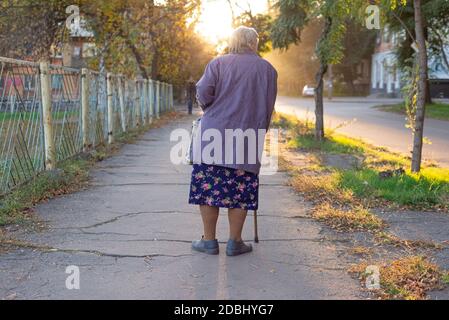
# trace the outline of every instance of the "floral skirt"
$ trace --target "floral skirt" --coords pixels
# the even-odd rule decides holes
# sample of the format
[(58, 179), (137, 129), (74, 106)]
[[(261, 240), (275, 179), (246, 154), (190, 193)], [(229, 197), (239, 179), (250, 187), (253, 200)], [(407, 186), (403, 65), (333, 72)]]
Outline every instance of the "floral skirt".
[(246, 210), (257, 210), (258, 206), (258, 198), (259, 180), (257, 174), (237, 169), (228, 168), (214, 165), (198, 164), (194, 164), (193, 168), (190, 189), (189, 204), (204, 205), (227, 208), (238, 208)]

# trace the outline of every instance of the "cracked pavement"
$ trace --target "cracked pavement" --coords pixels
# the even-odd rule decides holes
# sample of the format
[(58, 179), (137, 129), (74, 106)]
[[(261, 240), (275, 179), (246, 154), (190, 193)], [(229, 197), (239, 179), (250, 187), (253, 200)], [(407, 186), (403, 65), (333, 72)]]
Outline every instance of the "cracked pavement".
[[(191, 240), (201, 236), (201, 221), (197, 207), (187, 204), (191, 166), (175, 166), (169, 162), (170, 146), (169, 135), (173, 129), (181, 127), (189, 129), (193, 117), (184, 117), (164, 127), (150, 130), (135, 144), (125, 145), (118, 154), (98, 164), (91, 172), (92, 181), (87, 189), (53, 199), (36, 207), (36, 214), (49, 225), (45, 231), (37, 232), (20, 231), (14, 236), (28, 245), (11, 251), (0, 256), (0, 299), (147, 299), (364, 299), (358, 282), (347, 274), (346, 270), (350, 262), (343, 255), (345, 240), (328, 239), (320, 224), (310, 219), (307, 214), (308, 205), (285, 184), (287, 177), (285, 173), (261, 177), (259, 224), (260, 244), (254, 244), (254, 253), (237, 257), (227, 257), (224, 252), (228, 229), (226, 211), (222, 210), (218, 226), (218, 234), (221, 252), (219, 256), (209, 256), (190, 251)], [(66, 266), (75, 265), (80, 268), (80, 290), (69, 290), (65, 288)], [(250, 215), (245, 226), (244, 238), (252, 242), (253, 220)]]

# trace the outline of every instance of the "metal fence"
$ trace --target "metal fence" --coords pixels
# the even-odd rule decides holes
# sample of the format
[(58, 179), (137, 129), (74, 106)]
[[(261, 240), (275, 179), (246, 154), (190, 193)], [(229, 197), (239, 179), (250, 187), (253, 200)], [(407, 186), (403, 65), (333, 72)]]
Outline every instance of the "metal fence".
[(103, 144), (113, 143), (115, 137), (119, 134), (136, 127), (149, 124), (162, 113), (173, 108), (173, 85), (157, 81), (144, 79), (132, 80), (116, 74), (103, 74), (85, 69), (79, 70), (65, 67), (5, 58), (0, 57), (0, 194), (7, 193), (17, 186), (29, 180), (41, 171), (53, 169), (58, 162)]

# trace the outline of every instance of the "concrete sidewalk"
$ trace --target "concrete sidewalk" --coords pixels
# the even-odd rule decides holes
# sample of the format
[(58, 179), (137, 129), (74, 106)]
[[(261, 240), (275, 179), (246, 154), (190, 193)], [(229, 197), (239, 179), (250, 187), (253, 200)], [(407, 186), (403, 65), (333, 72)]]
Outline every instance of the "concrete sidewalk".
[[(254, 245), (254, 253), (237, 257), (226, 257), (224, 243), (227, 239), (227, 218), (223, 210), (219, 222), (218, 236), (222, 243), (220, 256), (209, 256), (192, 252), (190, 248), (191, 240), (201, 236), (200, 216), (196, 207), (187, 204), (191, 166), (175, 166), (169, 162), (170, 143), (169, 138), (171, 130), (181, 127), (189, 128), (192, 118), (186, 117), (165, 127), (149, 131), (136, 144), (124, 146), (119, 154), (100, 163), (91, 173), (93, 179), (90, 187), (86, 190), (60, 197), (38, 206), (36, 210), (41, 219), (47, 222), (49, 229), (44, 232), (18, 235), (21, 239), (55, 248), (51, 251), (20, 249), (0, 256), (0, 298), (33, 299), (287, 299), (352, 299), (363, 298), (358, 281), (351, 278), (346, 271), (348, 262), (339, 255), (344, 249), (338, 241), (333, 242), (325, 238), (320, 225), (307, 216), (305, 202), (284, 185), (287, 178), (284, 173), (261, 178), (259, 233), (262, 242)], [(66, 268), (69, 264), (80, 267), (80, 290), (66, 290)], [(251, 241), (253, 232), (252, 216), (248, 218), (244, 237)]]

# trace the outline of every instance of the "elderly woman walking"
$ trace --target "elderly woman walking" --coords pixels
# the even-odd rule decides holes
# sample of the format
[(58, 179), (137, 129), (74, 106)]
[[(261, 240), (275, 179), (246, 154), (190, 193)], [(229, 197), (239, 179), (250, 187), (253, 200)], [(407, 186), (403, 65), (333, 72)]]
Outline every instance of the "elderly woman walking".
[[(205, 132), (219, 132), (223, 140), (218, 144), (222, 147), (220, 151), (214, 150), (214, 155), (210, 157), (202, 157), (194, 162), (190, 188), (189, 203), (199, 205), (203, 223), (204, 233), (202, 239), (193, 241), (191, 246), (194, 250), (210, 254), (218, 254), (219, 248), (216, 238), (216, 226), (219, 214), (219, 208), (227, 208), (230, 229), (226, 252), (229, 257), (252, 251), (252, 246), (244, 243), (242, 239), (242, 231), (248, 210), (257, 210), (259, 202), (258, 198), (260, 162), (264, 136), (259, 134), (261, 129), (264, 134), (269, 128), (277, 93), (277, 71), (266, 61), (257, 55), (258, 35), (254, 29), (246, 27), (239, 27), (232, 34), (229, 46), (229, 54), (217, 57), (208, 64), (204, 74), (197, 84), (197, 98), (204, 113), (201, 119), (199, 133), (202, 138), (200, 152), (205, 152)], [(235, 137), (228, 134), (234, 132), (245, 132), (243, 147), (234, 145)], [(213, 141), (216, 147), (218, 141)], [(256, 139), (249, 139), (255, 135)]]

